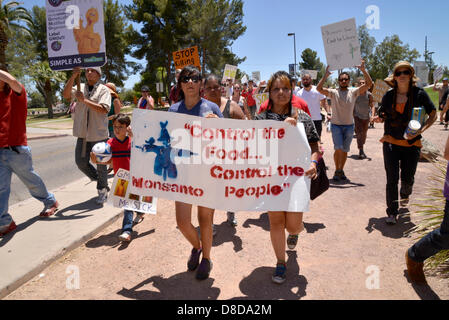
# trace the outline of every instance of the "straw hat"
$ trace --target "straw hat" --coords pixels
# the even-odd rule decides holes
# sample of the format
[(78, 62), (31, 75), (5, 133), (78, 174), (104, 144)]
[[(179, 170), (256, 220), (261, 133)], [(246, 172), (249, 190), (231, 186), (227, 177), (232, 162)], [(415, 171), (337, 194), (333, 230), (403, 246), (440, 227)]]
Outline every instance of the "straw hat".
[(105, 86), (107, 86), (111, 91), (116, 93), (117, 91), (116, 87), (114, 83), (108, 82), (110, 83), (106, 83)]
[(396, 71), (400, 68), (408, 68), (411, 72), (412, 77), (411, 80), (413, 83), (413, 85), (417, 85), (416, 84), (419, 80), (419, 78), (415, 75), (415, 71), (411, 64), (409, 62), (405, 61), (400, 61), (394, 66), (392, 74), (391, 74), (386, 78), (384, 80), (386, 83), (392, 87), (396, 86), (395, 85), (394, 75)]

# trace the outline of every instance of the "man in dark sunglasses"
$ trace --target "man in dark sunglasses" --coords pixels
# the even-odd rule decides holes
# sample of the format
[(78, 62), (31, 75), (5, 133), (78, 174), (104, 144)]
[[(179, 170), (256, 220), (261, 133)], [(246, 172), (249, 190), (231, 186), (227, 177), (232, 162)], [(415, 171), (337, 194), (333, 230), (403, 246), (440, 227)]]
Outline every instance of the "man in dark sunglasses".
[(331, 122), (331, 129), (334, 146), (334, 160), (336, 169), (333, 179), (335, 181), (348, 181), (343, 170), (354, 134), (354, 118), (353, 113), (357, 97), (366, 93), (368, 89), (372, 86), (373, 82), (365, 67), (365, 62), (363, 59), (360, 66), (356, 66), (363, 74), (365, 82), (362, 86), (355, 88), (349, 88), (350, 82), (350, 75), (346, 72), (340, 73), (338, 77), (339, 89), (335, 89), (323, 88), (324, 83), (331, 74), (329, 70), (329, 65), (326, 69), (326, 73), (317, 86), (317, 91), (331, 99), (331, 106), (332, 114), (328, 113), (328, 118)]

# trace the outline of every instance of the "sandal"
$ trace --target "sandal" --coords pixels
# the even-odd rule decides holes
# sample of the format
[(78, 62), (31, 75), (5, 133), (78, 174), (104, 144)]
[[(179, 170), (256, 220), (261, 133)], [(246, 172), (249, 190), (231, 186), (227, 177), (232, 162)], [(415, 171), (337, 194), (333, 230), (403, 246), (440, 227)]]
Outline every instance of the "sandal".
[(56, 200), (55, 203), (49, 208), (44, 208), (44, 209), (39, 215), (39, 217), (48, 217), (54, 215), (57, 210), (58, 210), (59, 204)]

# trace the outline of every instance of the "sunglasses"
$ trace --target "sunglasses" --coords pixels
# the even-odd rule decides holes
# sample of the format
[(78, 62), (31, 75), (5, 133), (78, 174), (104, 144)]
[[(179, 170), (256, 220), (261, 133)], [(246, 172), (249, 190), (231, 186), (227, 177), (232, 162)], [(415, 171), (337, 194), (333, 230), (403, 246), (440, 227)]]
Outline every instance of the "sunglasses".
[(401, 76), (402, 75), (409, 75), (411, 74), (410, 70), (404, 70), (402, 71), (396, 71), (394, 75), (397, 77)]
[(188, 83), (191, 79), (193, 83), (196, 83), (200, 81), (200, 77), (196, 75), (197, 76), (191, 76), (183, 77), (183, 80), (182, 78), (181, 82), (186, 83)]

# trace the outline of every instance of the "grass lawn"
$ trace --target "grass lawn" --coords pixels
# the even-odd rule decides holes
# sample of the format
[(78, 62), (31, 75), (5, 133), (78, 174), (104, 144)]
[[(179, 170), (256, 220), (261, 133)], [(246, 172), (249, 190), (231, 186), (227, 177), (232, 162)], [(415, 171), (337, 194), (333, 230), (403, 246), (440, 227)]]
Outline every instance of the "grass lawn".
[(431, 99), (438, 111), (438, 92), (432, 90), (432, 88), (425, 88), (425, 90)]

